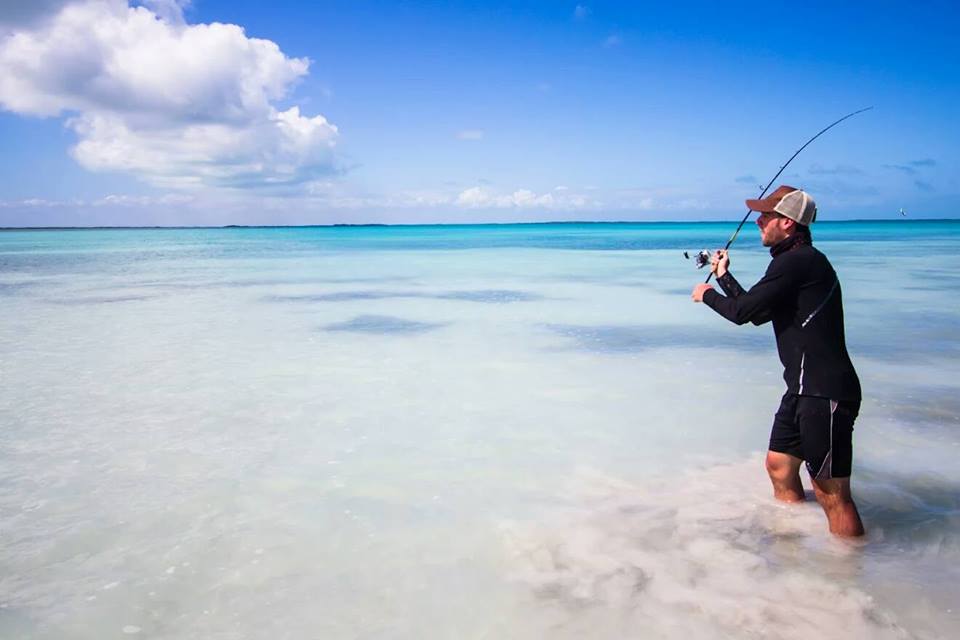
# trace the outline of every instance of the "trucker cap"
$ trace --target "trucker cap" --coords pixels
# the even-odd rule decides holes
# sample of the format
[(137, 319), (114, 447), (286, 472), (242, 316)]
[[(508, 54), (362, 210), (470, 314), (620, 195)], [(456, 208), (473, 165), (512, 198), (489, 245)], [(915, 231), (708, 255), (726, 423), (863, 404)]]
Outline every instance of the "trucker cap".
[(747, 199), (746, 204), (750, 210), (765, 213), (777, 213), (793, 220), (799, 224), (808, 226), (816, 220), (817, 209), (815, 201), (805, 192), (792, 186), (782, 185), (775, 190), (772, 194), (763, 199)]

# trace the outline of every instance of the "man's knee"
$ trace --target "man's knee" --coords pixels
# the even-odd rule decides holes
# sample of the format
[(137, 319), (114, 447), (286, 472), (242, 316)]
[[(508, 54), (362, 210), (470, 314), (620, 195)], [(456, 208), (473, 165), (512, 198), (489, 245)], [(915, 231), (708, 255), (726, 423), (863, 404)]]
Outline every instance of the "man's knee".
[(765, 461), (766, 470), (771, 479), (775, 481), (785, 482), (797, 476), (802, 462), (799, 458), (783, 453), (772, 451), (768, 451)]
[(766, 458), (766, 468), (774, 490), (774, 497), (779, 500), (787, 502), (799, 502), (805, 499), (803, 488), (799, 475), (799, 468), (802, 461), (788, 454), (769, 451)]

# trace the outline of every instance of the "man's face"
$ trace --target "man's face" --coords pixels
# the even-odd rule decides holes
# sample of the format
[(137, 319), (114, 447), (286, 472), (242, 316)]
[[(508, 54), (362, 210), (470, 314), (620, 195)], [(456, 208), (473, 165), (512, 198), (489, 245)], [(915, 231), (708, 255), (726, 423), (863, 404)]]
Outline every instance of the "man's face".
[(762, 245), (768, 247), (774, 245), (787, 237), (793, 221), (777, 213), (765, 213), (760, 214), (756, 222), (760, 230)]

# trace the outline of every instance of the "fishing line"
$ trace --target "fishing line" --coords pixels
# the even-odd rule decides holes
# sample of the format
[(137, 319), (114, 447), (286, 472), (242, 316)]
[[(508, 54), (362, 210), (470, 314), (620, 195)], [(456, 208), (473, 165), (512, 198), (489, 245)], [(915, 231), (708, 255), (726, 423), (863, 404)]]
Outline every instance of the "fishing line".
[[(832, 123), (820, 131), (800, 147), (779, 170), (762, 190), (758, 199), (762, 199), (765, 194), (770, 187), (797, 156), (810, 144), (824, 133), (845, 120), (853, 116), (869, 110), (874, 107), (870, 106), (850, 113)], [(753, 210), (748, 209), (745, 215), (736, 229), (724, 247), (723, 251), (727, 251), (734, 241)], [(699, 268), (703, 266), (709, 261), (710, 254), (704, 250), (695, 256)], [(709, 283), (713, 275), (712, 270), (704, 282)], [(688, 252), (684, 252), (685, 257), (689, 257)]]

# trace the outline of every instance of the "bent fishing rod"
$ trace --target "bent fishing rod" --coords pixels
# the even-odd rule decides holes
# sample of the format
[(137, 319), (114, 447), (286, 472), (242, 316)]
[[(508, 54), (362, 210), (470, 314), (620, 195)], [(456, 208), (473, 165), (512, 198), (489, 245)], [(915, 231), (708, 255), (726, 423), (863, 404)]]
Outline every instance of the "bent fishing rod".
[[(762, 199), (765, 194), (770, 187), (790, 164), (806, 147), (823, 134), (835, 126), (851, 117), (869, 110), (874, 107), (870, 106), (850, 113), (832, 123), (820, 131), (800, 147), (779, 170), (767, 184), (760, 193), (758, 199)], [(736, 238), (749, 216), (754, 211), (749, 208), (740, 223), (724, 247), (723, 251), (727, 251)], [(704, 266), (709, 260), (710, 254), (705, 251), (701, 251), (696, 257), (698, 268)], [(711, 271), (706, 278), (705, 283), (709, 283), (714, 273)], [(683, 252), (685, 256), (688, 256), (687, 252)]]

